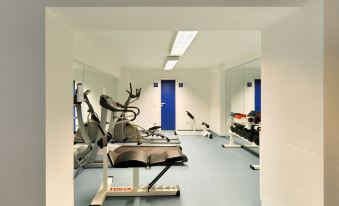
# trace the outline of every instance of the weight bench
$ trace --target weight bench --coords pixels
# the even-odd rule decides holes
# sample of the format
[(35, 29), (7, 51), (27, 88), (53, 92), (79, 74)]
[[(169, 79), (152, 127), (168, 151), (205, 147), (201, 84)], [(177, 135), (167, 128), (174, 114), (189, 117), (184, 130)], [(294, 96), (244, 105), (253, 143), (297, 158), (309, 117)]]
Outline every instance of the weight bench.
[[(124, 145), (122, 146), (118, 146), (111, 151), (107, 152), (107, 157), (104, 161), (104, 180), (99, 189), (90, 206), (98, 205), (102, 205), (106, 197), (111, 196), (180, 196), (180, 189), (178, 185), (155, 185), (158, 180), (173, 166), (180, 165), (188, 161), (187, 157), (183, 154), (180, 147), (176, 146), (149, 146)], [(112, 168), (133, 168), (133, 186), (111, 186), (114, 178), (111, 176), (107, 176), (108, 162), (111, 164)], [(164, 166), (164, 168), (148, 185), (139, 185), (139, 168), (150, 168), (156, 166)]]
[(191, 130), (176, 130), (174, 134), (177, 135), (197, 136), (203, 136), (207, 137), (212, 138), (212, 134), (207, 130), (210, 128), (210, 125), (204, 122), (202, 122), (202, 130), (197, 130), (196, 127), (196, 120), (194, 116), (188, 111), (186, 111), (187, 116), (192, 120), (192, 125), (193, 129)]

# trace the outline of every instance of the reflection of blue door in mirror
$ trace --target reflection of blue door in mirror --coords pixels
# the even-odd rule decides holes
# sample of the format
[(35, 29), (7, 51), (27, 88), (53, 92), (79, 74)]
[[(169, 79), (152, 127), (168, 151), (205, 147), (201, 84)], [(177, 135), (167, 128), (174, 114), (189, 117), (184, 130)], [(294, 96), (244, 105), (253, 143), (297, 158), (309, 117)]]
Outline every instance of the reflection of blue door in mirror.
[(175, 130), (175, 111), (176, 113), (175, 106), (175, 80), (162, 80), (161, 83), (161, 124), (162, 130)]
[(261, 112), (261, 79), (255, 79), (255, 111), (260, 112)]

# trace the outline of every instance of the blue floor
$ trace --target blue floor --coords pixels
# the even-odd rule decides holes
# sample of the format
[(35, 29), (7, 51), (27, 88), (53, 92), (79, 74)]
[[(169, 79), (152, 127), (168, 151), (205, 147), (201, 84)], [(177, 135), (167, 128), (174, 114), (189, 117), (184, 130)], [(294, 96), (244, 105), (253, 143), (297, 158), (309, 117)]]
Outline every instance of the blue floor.
[[(183, 152), (187, 155), (189, 160), (186, 166), (173, 167), (161, 178), (157, 184), (179, 184), (181, 191), (181, 197), (124, 197), (120, 198), (112, 197), (107, 198), (104, 205), (125, 206), (198, 206), (204, 206), (208, 205), (219, 206), (260, 206), (259, 189), (259, 171), (254, 171), (249, 168), (249, 164), (259, 164), (259, 159), (243, 149), (224, 149), (221, 145), (228, 142), (226, 138), (216, 137), (212, 139), (195, 136), (184, 136), (180, 138), (182, 142)], [(95, 195), (102, 181), (102, 169), (86, 169), (79, 174), (75, 181), (75, 206), (88, 206)], [(110, 169), (109, 175), (116, 177), (113, 185), (132, 185), (132, 169), (128, 168), (126, 169)], [(140, 183), (145, 184), (151, 181), (162, 168), (155, 167), (150, 170), (140, 169)]]

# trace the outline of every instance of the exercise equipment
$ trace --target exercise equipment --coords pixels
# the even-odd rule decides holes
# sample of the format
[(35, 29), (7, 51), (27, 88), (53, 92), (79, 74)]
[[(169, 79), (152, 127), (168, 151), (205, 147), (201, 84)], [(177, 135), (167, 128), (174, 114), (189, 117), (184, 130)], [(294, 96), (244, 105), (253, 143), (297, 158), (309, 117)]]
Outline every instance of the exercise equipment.
[(173, 133), (176, 135), (196, 136), (201, 136), (208, 137), (211, 139), (213, 138), (212, 133), (208, 130), (210, 127), (208, 123), (202, 122), (202, 130), (197, 130), (196, 127), (196, 118), (188, 111), (186, 111), (187, 116), (191, 119), (192, 123), (191, 122), (192, 130), (177, 130)]
[[(74, 104), (76, 108), (77, 114), (78, 125), (78, 129), (76, 132), (74, 139), (74, 144), (81, 143), (86, 143), (85, 139), (89, 139), (91, 143), (95, 143), (97, 139), (98, 131), (99, 131), (98, 124), (100, 124), (100, 121), (96, 112), (95, 112), (93, 107), (88, 97), (91, 91), (89, 90), (88, 90), (83, 93), (83, 101), (79, 102), (74, 101)], [(88, 109), (87, 122), (84, 123), (82, 118), (82, 111), (81, 107), (82, 103), (86, 104)], [(75, 101), (78, 95), (79, 94), (76, 94), (74, 99)], [(78, 108), (80, 109), (78, 112)], [(81, 117), (81, 121), (79, 121), (80, 119)]]
[[(76, 135), (73, 148), (74, 160), (74, 167), (75, 171), (74, 176), (75, 178), (81, 169), (90, 168), (97, 168), (102, 167), (103, 162), (99, 158), (97, 160), (99, 147), (98, 148), (97, 142), (98, 138), (97, 135), (99, 128), (100, 121), (99, 121), (98, 116), (94, 111), (93, 107), (89, 100), (88, 96), (90, 93), (90, 89), (83, 93), (83, 88), (82, 83), (78, 83), (76, 91), (74, 95), (74, 104), (77, 113), (78, 131)], [(82, 103), (86, 103), (88, 107), (88, 114), (87, 119), (89, 120), (85, 124), (83, 120), (82, 109)]]
[[(115, 141), (121, 143), (127, 143), (136, 142), (139, 144), (145, 143), (154, 144), (179, 144), (181, 143), (178, 137), (170, 138), (166, 136), (160, 132), (161, 126), (154, 126), (148, 129), (146, 129), (138, 125), (132, 123), (125, 118), (125, 112), (122, 112), (120, 116), (121, 118), (117, 121), (124, 121), (120, 124), (116, 124), (112, 131), (110, 131), (114, 136)], [(125, 102), (122, 106), (126, 107), (128, 106), (136, 110), (138, 116), (140, 113), (140, 109), (137, 107), (131, 107), (131, 104), (139, 99), (141, 92), (141, 88), (135, 90), (135, 94), (133, 91), (132, 85), (130, 82), (130, 89), (125, 91), (128, 93), (128, 97)], [(103, 117), (100, 118), (103, 119)]]
[(259, 134), (261, 129), (260, 122), (260, 112), (256, 112), (252, 111), (245, 117), (244, 118), (244, 114), (235, 113), (231, 113), (228, 121), (228, 125), (230, 132), (234, 133), (252, 143), (254, 143), (259, 146)]
[[(229, 144), (222, 144), (222, 147), (227, 148), (241, 148), (254, 155), (259, 158), (259, 152), (253, 149), (259, 149), (259, 136), (261, 128), (260, 123), (260, 115), (253, 111), (248, 114), (247, 116), (243, 114), (235, 113), (231, 113), (229, 117), (227, 122), (227, 126), (229, 129)], [(259, 170), (261, 165), (250, 165), (250, 168), (254, 170)], [(239, 139), (240, 141), (235, 142), (235, 139)]]
[[(103, 127), (100, 130), (103, 136), (97, 143), (100, 148), (102, 148), (105, 154), (104, 158), (103, 175), (103, 181), (91, 203), (91, 206), (103, 205), (105, 199), (109, 196), (180, 196), (180, 190), (178, 185), (167, 185), (155, 186), (156, 183), (171, 167), (188, 161), (186, 156), (182, 152), (181, 146), (173, 145), (160, 146), (150, 145), (145, 146), (131, 145), (119, 145), (115, 144), (108, 146), (109, 141), (115, 142), (114, 136), (108, 132), (103, 132)], [(121, 105), (108, 96), (102, 95), (100, 98), (100, 105), (106, 110), (110, 110), (115, 118), (111, 118), (110, 127), (114, 128), (115, 124), (122, 124), (124, 118), (115, 114), (120, 113), (125, 113), (126, 118), (132, 118), (131, 121), (135, 119), (137, 115), (137, 111), (133, 107)], [(133, 186), (110, 186), (113, 182), (113, 176), (108, 176), (108, 166), (109, 162), (113, 168), (133, 168)], [(143, 186), (139, 185), (139, 168), (150, 168), (155, 166), (162, 166), (165, 168), (147, 185)]]

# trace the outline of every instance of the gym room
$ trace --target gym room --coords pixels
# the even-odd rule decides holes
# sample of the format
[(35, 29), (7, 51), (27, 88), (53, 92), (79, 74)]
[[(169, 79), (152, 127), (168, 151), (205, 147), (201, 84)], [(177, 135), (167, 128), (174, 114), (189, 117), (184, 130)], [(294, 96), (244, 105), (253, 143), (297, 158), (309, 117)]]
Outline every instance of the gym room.
[(335, 145), (339, 142), (339, 80), (339, 51), (338, 0), (294, 0), (156, 1), (57, 1), (53, 0), (43, 1), (30, 0), (26, 2), (1, 1), (1, 22), (6, 28), (1, 36), (3, 69), (0, 82), (4, 105), (0, 111), (6, 116), (1, 125), (5, 147), (1, 150), (5, 163), (2, 172), (0, 205), (51, 206), (117, 205), (132, 206), (204, 206), (339, 206), (339, 154)]

